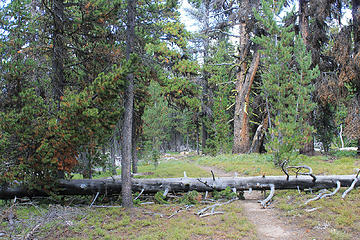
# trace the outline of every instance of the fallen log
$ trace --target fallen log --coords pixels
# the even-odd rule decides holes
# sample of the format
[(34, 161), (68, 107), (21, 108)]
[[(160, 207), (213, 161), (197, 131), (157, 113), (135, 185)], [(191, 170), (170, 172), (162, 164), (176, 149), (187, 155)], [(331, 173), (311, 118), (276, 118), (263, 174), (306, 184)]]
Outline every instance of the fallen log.
[[(288, 176), (276, 176), (238, 177), (204, 178), (168, 178), (146, 179), (132, 179), (132, 192), (155, 193), (159, 191), (176, 192), (185, 192), (195, 190), (199, 192), (204, 192), (219, 191), (223, 190), (227, 187), (240, 191), (252, 189), (253, 190), (268, 190), (272, 184), (277, 190), (286, 189), (314, 189), (333, 188), (337, 186), (337, 181), (339, 181), (342, 187), (350, 187), (354, 179), (354, 175), (331, 175), (327, 176), (317, 176), (315, 183), (312, 178), (308, 176), (286, 177)], [(85, 179), (83, 180), (58, 180), (55, 189), (53, 189), (53, 193), (61, 195), (87, 195), (104, 194), (111, 195), (121, 193), (121, 180), (113, 179), (93, 180)], [(47, 192), (26, 189), (26, 186), (19, 186), (11, 187), (2, 185), (0, 188), (0, 199), (11, 199), (15, 197), (49, 196)], [(356, 182), (354, 187), (360, 186), (360, 182)]]

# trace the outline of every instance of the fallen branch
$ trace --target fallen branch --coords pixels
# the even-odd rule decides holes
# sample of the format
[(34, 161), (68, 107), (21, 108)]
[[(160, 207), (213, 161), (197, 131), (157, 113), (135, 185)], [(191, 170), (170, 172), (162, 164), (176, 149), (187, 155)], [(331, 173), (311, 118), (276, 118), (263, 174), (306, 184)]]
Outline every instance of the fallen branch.
[(169, 188), (166, 188), (163, 194), (164, 199), (165, 198), (169, 192)]
[(305, 204), (306, 206), (309, 202), (314, 201), (328, 197), (330, 197), (334, 195), (340, 190), (341, 186), (340, 180), (336, 182), (337, 186), (336, 189), (332, 192), (328, 193), (327, 194), (328, 190), (324, 189), (321, 191), (320, 192), (315, 198), (310, 199), (305, 202)]
[(282, 170), (285, 174), (286, 176), (286, 180), (288, 181), (290, 176), (289, 175), (286, 168), (285, 169), (285, 165), (289, 162), (286, 160), (282, 162), (281, 166)]
[(322, 196), (323, 195), (327, 193), (328, 192), (330, 192), (326, 189), (321, 189), (323, 190), (320, 190), (317, 196), (308, 200), (303, 204), (306, 205), (312, 201), (314, 201), (319, 200)]
[[(304, 175), (311, 176), (313, 178), (313, 182), (317, 181), (315, 175), (313, 175), (312, 170), (312, 168), (306, 165), (296, 166), (287, 166), (284, 170), (284, 163), (287, 161), (285, 161), (282, 166), (282, 170), (284, 171), (287, 176), (287, 180), (289, 179), (289, 175), (287, 170), (290, 169), (295, 169), (296, 179), (298, 176), (299, 175)], [(300, 172), (301, 169), (306, 169), (309, 171), (307, 172)]]
[(220, 212), (222, 211), (218, 212), (213, 212), (204, 214), (198, 217), (200, 217), (201, 218), (213, 215), (224, 214), (224, 212)]
[(215, 180), (215, 178), (214, 173), (211, 169), (211, 172), (212, 176), (214, 182)]
[(312, 212), (317, 211), (315, 210), (321, 209), (321, 207), (318, 207), (310, 209), (305, 209), (305, 211), (309, 213)]
[(168, 219), (172, 218), (174, 216), (178, 213), (182, 211), (188, 210), (190, 208), (194, 206), (195, 205), (185, 205), (185, 207), (181, 207), (176, 211), (168, 217)]
[(93, 200), (89, 207), (90, 209), (94, 203), (99, 195), (99, 192), (97, 192), (96, 195)]
[(342, 195), (343, 200), (349, 192), (354, 189), (355, 186), (358, 181), (358, 178), (355, 178), (352, 183), (350, 187), (346, 190), (344, 192)]
[(337, 186), (336, 188), (333, 192), (325, 194), (324, 194), (319, 198), (322, 199), (328, 197), (330, 197), (334, 195), (340, 190), (341, 186), (341, 185), (340, 181), (338, 181), (336, 182)]
[(236, 198), (234, 198), (226, 202), (222, 203), (217, 203), (210, 206), (208, 206), (202, 209), (196, 213), (195, 214), (201, 217), (201, 216), (205, 214), (205, 212), (209, 210), (210, 209), (211, 209), (211, 213), (214, 213), (215, 208), (220, 206), (228, 204), (238, 199)]
[(144, 214), (147, 214), (153, 216), (160, 216), (158, 217), (162, 218), (165, 216), (163, 214), (154, 212), (144, 212)]
[(136, 200), (141, 196), (145, 189), (142, 189), (140, 193), (139, 193), (137, 197), (136, 196), (134, 200)]
[(271, 200), (274, 195), (275, 192), (275, 188), (274, 184), (269, 184), (270, 188), (270, 193), (267, 198), (262, 201), (260, 201), (260, 202), (264, 209), (265, 208), (266, 208), (267, 205)]

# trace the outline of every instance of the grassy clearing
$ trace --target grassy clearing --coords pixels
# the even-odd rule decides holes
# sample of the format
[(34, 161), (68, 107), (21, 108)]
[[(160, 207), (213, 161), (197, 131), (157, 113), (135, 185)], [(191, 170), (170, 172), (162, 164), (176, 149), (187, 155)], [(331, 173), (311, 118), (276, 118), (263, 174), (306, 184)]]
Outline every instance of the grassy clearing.
[[(147, 162), (140, 162), (138, 169), (139, 174), (146, 173), (146, 175), (135, 176), (135, 178), (163, 178), (184, 177), (184, 170), (188, 177), (210, 177), (212, 174), (194, 165), (192, 161), (189, 161), (189, 159), (183, 156), (176, 155), (172, 154), (168, 154), (168, 157), (162, 159), (156, 167), (154, 164)], [(92, 178), (96, 179), (105, 178), (112, 176), (112, 172), (103, 172), (99, 174), (97, 174)], [(82, 175), (78, 174), (73, 174), (73, 179), (82, 179)], [(121, 169), (117, 169), (117, 175), (121, 175)]]
[(185, 158), (181, 158), (179, 159), (173, 159), (165, 161), (161, 161), (159, 165), (155, 168), (153, 164), (144, 164), (139, 166), (139, 173), (150, 172), (150, 175), (140, 176), (138, 177), (147, 178), (161, 178), (180, 177), (184, 177), (184, 170), (188, 177), (210, 177), (212, 174), (196, 166)]

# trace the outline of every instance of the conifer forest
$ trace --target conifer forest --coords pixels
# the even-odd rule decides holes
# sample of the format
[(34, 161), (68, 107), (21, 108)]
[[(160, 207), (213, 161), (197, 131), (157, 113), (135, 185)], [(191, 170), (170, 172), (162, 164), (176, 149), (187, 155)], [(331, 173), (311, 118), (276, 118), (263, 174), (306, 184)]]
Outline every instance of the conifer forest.
[[(0, 0), (0, 239), (357, 239), (360, 233), (360, 192), (355, 188), (359, 185), (360, 125), (360, 0), (66, 0)], [(188, 222), (194, 225), (193, 230), (180, 229)], [(253, 190), (258, 203), (247, 200)], [(258, 208), (268, 212), (253, 214), (248, 211)], [(283, 224), (293, 218), (290, 228)], [(26, 215), (31, 216), (27, 222), (21, 218)], [(156, 230), (161, 225), (163, 232)]]

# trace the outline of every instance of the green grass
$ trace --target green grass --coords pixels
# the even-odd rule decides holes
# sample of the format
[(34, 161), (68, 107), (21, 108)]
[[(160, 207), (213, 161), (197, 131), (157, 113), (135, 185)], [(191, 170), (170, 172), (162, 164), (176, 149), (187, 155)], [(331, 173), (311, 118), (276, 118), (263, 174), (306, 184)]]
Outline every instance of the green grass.
[[(206, 166), (213, 166), (228, 172), (236, 172), (243, 176), (269, 175), (283, 175), (281, 169), (273, 164), (271, 155), (267, 154), (262, 154), (232, 155), (221, 155), (214, 157), (195, 157), (193, 158), (198, 164)], [(317, 175), (342, 174), (352, 174), (354, 173), (353, 169), (358, 167), (360, 160), (352, 157), (342, 157), (338, 158), (331, 156), (318, 156), (310, 157), (299, 155), (297, 159), (292, 161), (289, 165), (308, 165), (313, 169), (313, 173)]]
[[(67, 234), (59, 239), (66, 239), (70, 236), (77, 239), (103, 238), (114, 239), (184, 239), (212, 238), (231, 239), (255, 239), (254, 226), (246, 220), (243, 216), (241, 207), (236, 202), (223, 207), (222, 210), (226, 212), (223, 216), (214, 216), (210, 218), (200, 218), (192, 213), (204, 207), (200, 205), (193, 209), (179, 213), (172, 218), (168, 219), (167, 216), (171, 215), (179, 206), (174, 204), (168, 205), (158, 205), (142, 207), (134, 209), (131, 213), (121, 208), (111, 209), (103, 209), (89, 210), (86, 219), (80, 223), (67, 229)], [(165, 217), (153, 216), (147, 213), (149, 212), (162, 213)], [(49, 239), (59, 238), (59, 236), (55, 236)]]
[[(173, 159), (164, 161), (160, 161), (160, 162), (156, 168), (154, 164), (150, 164), (142, 161), (138, 167), (138, 173), (149, 173), (146, 175), (135, 176), (135, 178), (165, 178), (184, 177), (184, 170), (188, 177), (210, 177), (211, 173), (208, 172), (193, 164), (192, 162), (185, 158), (178, 159)], [(104, 172), (100, 174), (96, 174), (93, 178), (94, 179), (106, 178), (112, 176), (112, 172)], [(82, 179), (82, 174), (73, 174), (73, 179)], [(117, 169), (117, 175), (121, 175), (121, 169)]]
[(190, 177), (210, 177), (211, 175), (210, 173), (204, 170), (197, 166), (194, 166), (194, 164), (186, 160), (182, 159), (180, 160), (174, 160), (163, 162), (161, 162), (155, 169), (154, 165), (150, 164), (144, 165), (139, 166), (139, 173), (146, 172), (150, 172), (154, 174), (142, 176), (140, 177), (144, 178), (165, 178), (182, 177), (184, 176), (184, 172), (185, 170), (187, 176)]

